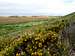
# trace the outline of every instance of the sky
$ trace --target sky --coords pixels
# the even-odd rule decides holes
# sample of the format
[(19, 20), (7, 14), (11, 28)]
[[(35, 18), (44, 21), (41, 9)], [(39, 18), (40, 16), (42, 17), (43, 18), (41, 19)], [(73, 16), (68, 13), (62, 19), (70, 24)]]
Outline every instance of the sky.
[(0, 16), (3, 16), (7, 15), (6, 16), (10, 15), (21, 16), (19, 15), (30, 16), (62, 16), (70, 13), (75, 12), (75, 0), (0, 0)]

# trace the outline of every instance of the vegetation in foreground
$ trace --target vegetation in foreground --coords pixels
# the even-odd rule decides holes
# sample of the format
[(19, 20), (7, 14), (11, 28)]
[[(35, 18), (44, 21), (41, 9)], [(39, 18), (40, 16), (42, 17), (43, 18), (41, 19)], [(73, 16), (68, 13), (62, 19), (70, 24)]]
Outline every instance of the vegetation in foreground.
[(0, 47), (0, 56), (68, 56), (68, 48), (64, 45), (65, 43), (61, 41), (60, 31), (66, 27), (68, 27), (70, 22), (72, 19), (71, 18), (73, 17), (73, 21), (74, 19), (75, 18), (73, 16), (70, 17), (68, 19), (68, 16), (59, 18), (54, 19), (51, 23), (51, 19), (50, 21), (49, 19), (47, 23), (35, 26), (32, 27), (31, 30), (28, 30), (24, 32), (20, 35), (16, 37), (10, 38), (11, 37), (7, 38), (1, 38), (0, 41), (1, 39), (0, 44), (1, 44)]

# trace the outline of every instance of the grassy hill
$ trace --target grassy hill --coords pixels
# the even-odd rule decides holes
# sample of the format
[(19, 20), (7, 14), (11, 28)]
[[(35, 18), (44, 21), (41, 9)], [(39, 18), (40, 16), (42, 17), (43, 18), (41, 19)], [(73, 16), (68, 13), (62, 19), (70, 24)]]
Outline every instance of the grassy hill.
[[(0, 37), (0, 56), (15, 56), (13, 55), (18, 56), (29, 56), (27, 55), (32, 56), (68, 56), (68, 55), (70, 44), (68, 46), (68, 42), (69, 43), (66, 38), (68, 38), (69, 40), (69, 37), (67, 36), (65, 37), (64, 33), (63, 33), (65, 29), (65, 32), (67, 31), (66, 29), (68, 29), (72, 23), (73, 21), (74, 23), (75, 17), (75, 13), (73, 13), (65, 16), (60, 17), (62, 16), (56, 17), (48, 17), (48, 19), (46, 20), (37, 21), (37, 20), (32, 22), (32, 21), (27, 23), (11, 24), (2, 24), (0, 25), (1, 29), (0, 32), (1, 30), (0, 34), (1, 36), (10, 33), (8, 37), (4, 36), (6, 37)], [(20, 33), (14, 34), (17, 36), (11, 35), (12, 32), (14, 33), (18, 31), (22, 31)], [(4, 29), (4, 33), (3, 31)], [(2, 31), (2, 35), (1, 33)], [(63, 39), (62, 37), (63, 35)], [(65, 42), (67, 41), (67, 43)], [(30, 28), (27, 28), (28, 27)], [(12, 31), (11, 30), (12, 28)], [(24, 30), (25, 29), (27, 30)], [(66, 43), (66, 46), (65, 44)]]

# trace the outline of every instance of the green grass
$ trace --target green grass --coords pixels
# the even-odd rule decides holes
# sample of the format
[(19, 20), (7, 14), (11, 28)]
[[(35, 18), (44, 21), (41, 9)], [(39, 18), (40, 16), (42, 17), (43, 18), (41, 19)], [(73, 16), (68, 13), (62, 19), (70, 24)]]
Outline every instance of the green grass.
[(35, 25), (43, 24), (44, 23), (49, 22), (47, 21), (35, 21), (33, 22), (22, 23), (16, 24), (0, 24), (0, 36), (12, 35), (11, 34), (13, 33), (14, 35), (14, 32), (18, 32), (29, 28)]

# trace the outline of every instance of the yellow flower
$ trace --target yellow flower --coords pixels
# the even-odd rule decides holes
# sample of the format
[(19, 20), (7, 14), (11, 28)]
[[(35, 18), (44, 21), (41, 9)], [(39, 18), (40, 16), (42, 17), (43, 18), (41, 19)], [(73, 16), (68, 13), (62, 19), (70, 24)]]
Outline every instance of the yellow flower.
[(55, 54), (53, 54), (53, 56), (58, 56)]
[(24, 40), (27, 41), (27, 39)]
[(31, 53), (31, 55), (34, 55), (34, 53)]
[(35, 52), (35, 56), (37, 53), (38, 52)]
[(32, 51), (32, 49), (29, 50)]
[(42, 47), (42, 43), (39, 43), (39, 47)]
[(40, 55), (38, 56), (43, 56), (43, 54), (41, 53), (37, 53)]
[(35, 40), (39, 40), (41, 38), (37, 37), (36, 36)]
[(20, 54), (18, 53), (16, 53), (16, 56), (20, 56)]
[(47, 53), (49, 54), (49, 50)]
[(53, 35), (56, 36), (55, 32)]
[(50, 50), (49, 47), (48, 50)]
[(36, 41), (36, 45), (38, 42), (39, 41)]

